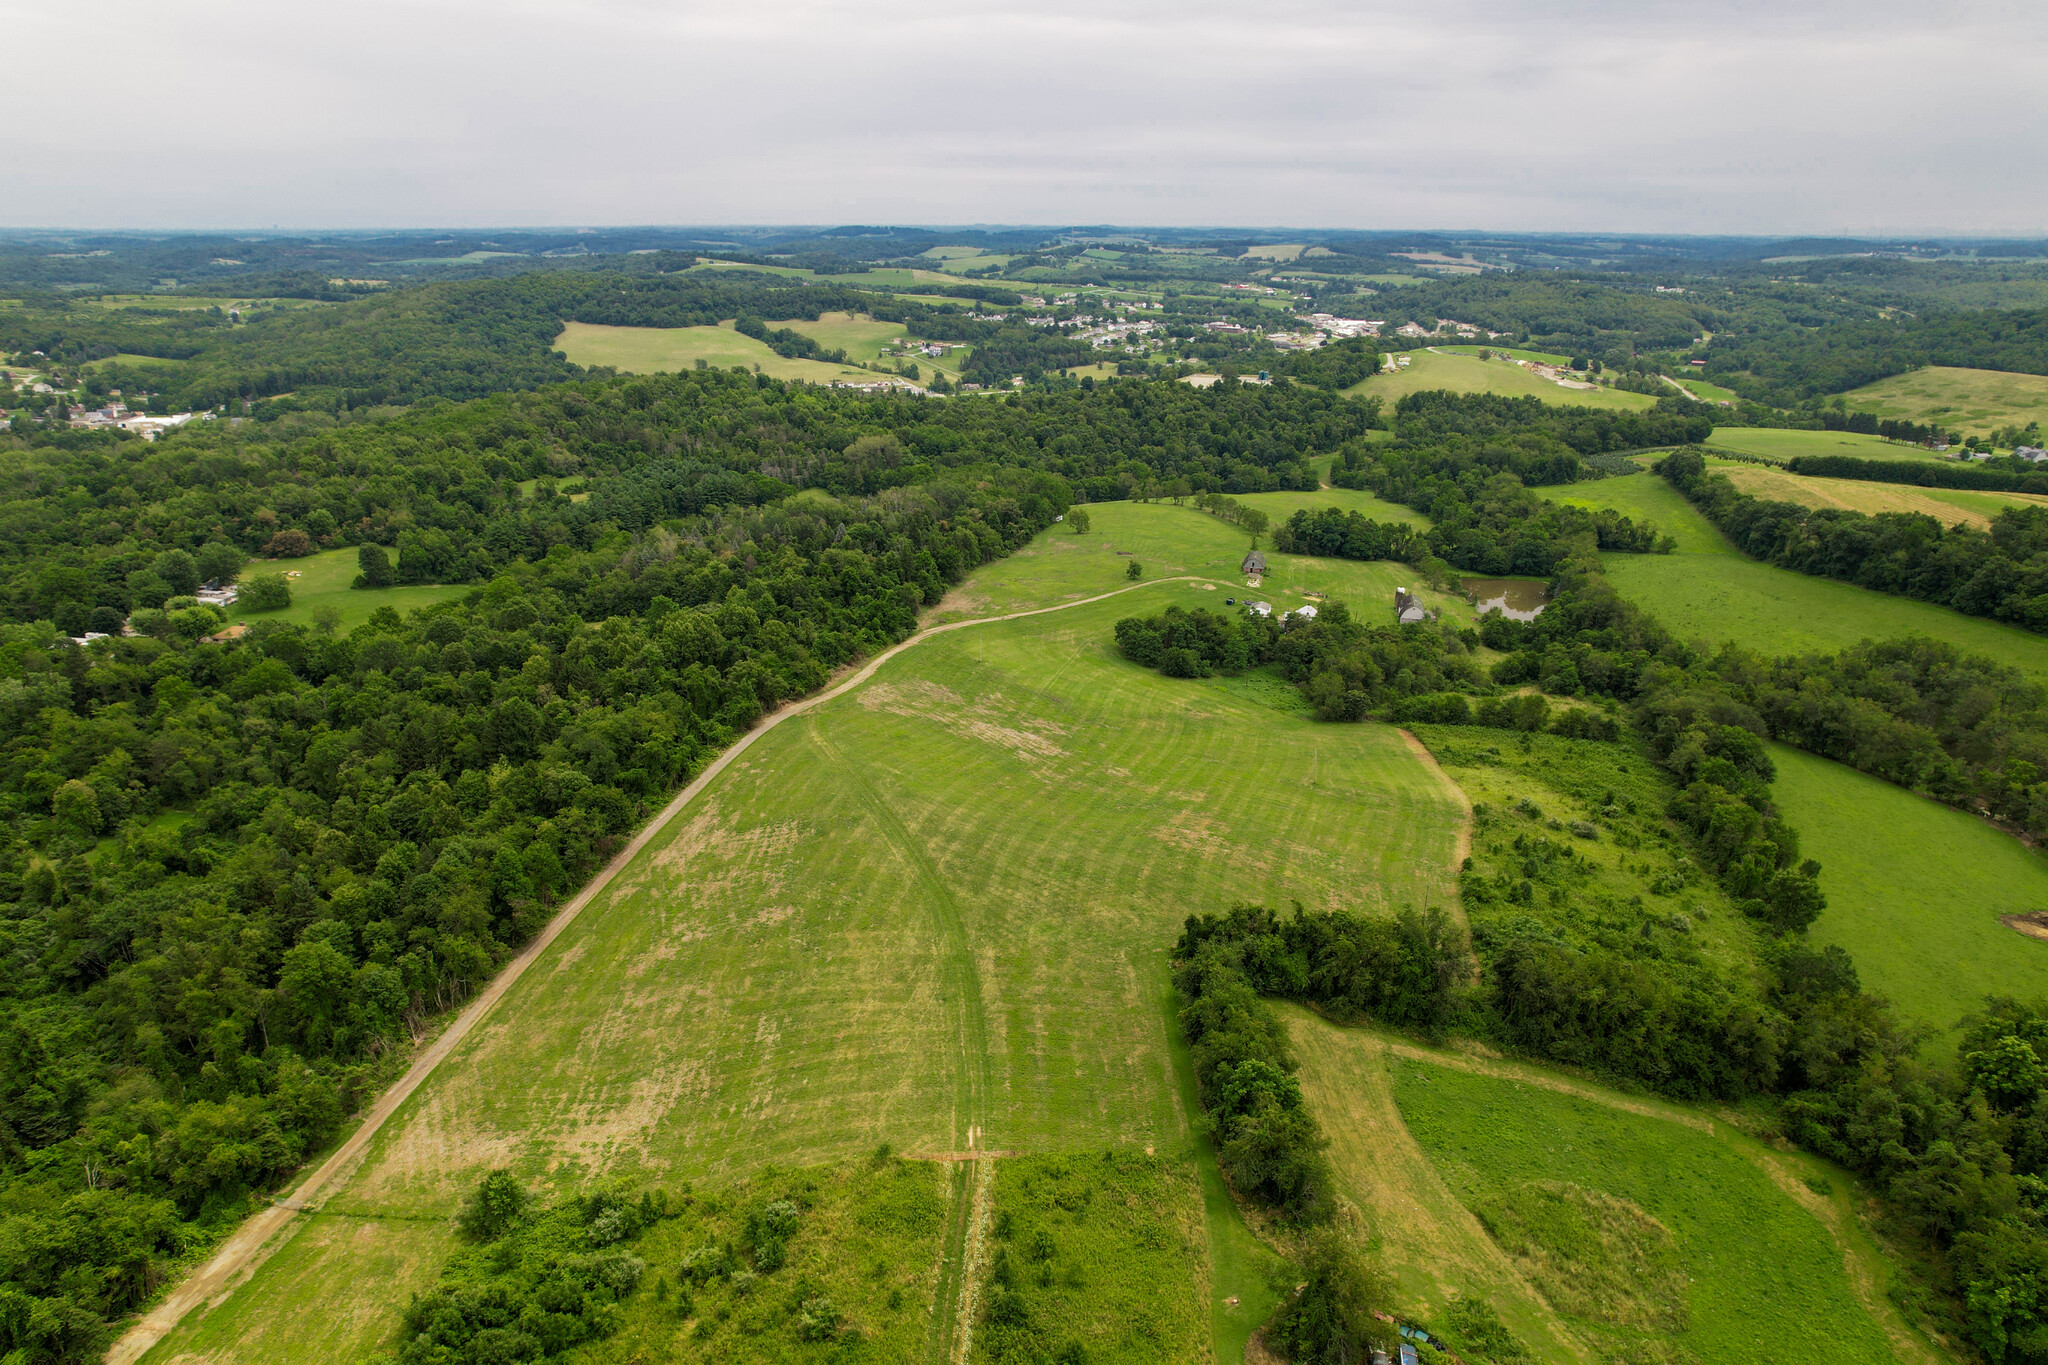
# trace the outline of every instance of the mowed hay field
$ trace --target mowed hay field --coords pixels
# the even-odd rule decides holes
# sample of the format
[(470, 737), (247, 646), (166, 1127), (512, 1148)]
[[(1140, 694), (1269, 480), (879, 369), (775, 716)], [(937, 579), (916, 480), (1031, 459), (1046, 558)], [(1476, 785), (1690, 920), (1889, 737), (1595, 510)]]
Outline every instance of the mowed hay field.
[(851, 366), (781, 356), (757, 339), (739, 334), (728, 322), (712, 327), (663, 328), (606, 326), (573, 322), (566, 324), (553, 345), (573, 363), (585, 366), (606, 366), (628, 373), (675, 372), (694, 368), (700, 359), (714, 369), (739, 366), (781, 379), (828, 383), (836, 380), (874, 382), (885, 376)]
[(1964, 524), (1983, 530), (2008, 506), (2048, 505), (2048, 496), (1929, 488), (1797, 475), (1775, 469), (1733, 462), (1713, 462), (1717, 472), (1724, 473), (1739, 490), (1765, 500), (1792, 502), (1812, 508), (1845, 509), (1873, 515), (1888, 512), (1916, 513), (1934, 517), (1944, 525)]
[(2031, 421), (2048, 422), (2048, 376), (1952, 367), (1925, 367), (1847, 392), (1844, 399), (1851, 409), (1890, 418), (1901, 418), (1980, 433), (2008, 425), (2024, 426)]
[(2025, 936), (2001, 923), (2002, 916), (2048, 908), (2048, 861), (2011, 836), (1969, 815), (1829, 760), (1776, 744), (1771, 749), (1778, 773), (1772, 796), (1801, 836), (1803, 852), (1820, 860), (1828, 908), (1810, 931), (1816, 944), (1839, 944), (1853, 955), (1863, 987), (1888, 995), (1905, 1014), (1937, 1031), (1922, 1053), (1931, 1063), (1953, 1066), (1957, 1022), (1992, 993), (2030, 1000), (2048, 994), (2048, 941)]
[(1799, 456), (1835, 455), (1866, 459), (1941, 459), (1930, 449), (1860, 433), (1759, 428), (1717, 427), (1705, 445), (1709, 448), (1780, 462)]
[(1409, 393), (1430, 390), (1495, 393), (1510, 396), (1532, 396), (1554, 404), (1626, 410), (1650, 409), (1657, 400), (1651, 396), (1602, 387), (1569, 390), (1505, 359), (1479, 360), (1476, 355), (1454, 354), (1420, 348), (1408, 354), (1409, 366), (1374, 376), (1344, 391), (1351, 396), (1380, 396), (1388, 406)]
[(1618, 591), (1650, 612), (1679, 637), (1713, 646), (1732, 641), (1769, 655), (1844, 648), (1865, 640), (1919, 633), (1994, 658), (2048, 683), (2048, 637), (1932, 604), (1889, 595), (1747, 559), (1660, 477), (1641, 475), (1535, 490), (1544, 496), (1588, 507), (1610, 506), (1634, 516), (1645, 515), (1680, 542), (1673, 555), (1604, 554), (1606, 574)]
[[(1323, 727), (1215, 686), (1176, 683), (1114, 657), (1110, 632), (1120, 615), (1155, 610), (1186, 589), (1162, 584), (1068, 611), (936, 636), (890, 661), (864, 686), (774, 730), (738, 759), (601, 894), (376, 1137), (352, 1181), (225, 1305), (170, 1337), (151, 1358), (170, 1361), (202, 1345), (212, 1362), (299, 1359), (284, 1346), (296, 1323), (317, 1318), (337, 1359), (377, 1348), (433, 1266), (403, 1258), (419, 1228), (440, 1229), (483, 1171), (505, 1165), (539, 1188), (573, 1190), (601, 1177), (717, 1184), (762, 1168), (841, 1160), (888, 1142), (907, 1154), (991, 1150), (1027, 1153), (1184, 1151), (1191, 1135), (1163, 1009), (1166, 954), (1185, 914), (1244, 900), (1377, 911), (1451, 902), (1462, 802), (1387, 726)], [(372, 1283), (353, 1273), (367, 1256), (390, 1267)]]

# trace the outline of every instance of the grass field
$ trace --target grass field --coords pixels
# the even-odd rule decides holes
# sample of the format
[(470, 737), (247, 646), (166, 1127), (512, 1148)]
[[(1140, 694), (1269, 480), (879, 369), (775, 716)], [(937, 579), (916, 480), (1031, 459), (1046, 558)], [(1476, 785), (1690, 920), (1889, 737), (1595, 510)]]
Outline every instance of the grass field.
[(2016, 839), (1973, 817), (1828, 760), (1777, 744), (1771, 751), (1779, 772), (1773, 796), (1802, 837), (1803, 849), (1822, 863), (1821, 883), (1830, 905), (1811, 931), (1816, 943), (1838, 943), (1853, 955), (1864, 987), (1888, 995), (1904, 1013), (1939, 1030), (1924, 1052), (1930, 1061), (1952, 1065), (1956, 1022), (1992, 992), (2030, 1000), (2048, 994), (2048, 942), (2024, 936), (2000, 923), (2000, 915), (2048, 908), (2048, 862)]
[[(1258, 589), (1249, 589), (1238, 570), (1251, 541), (1245, 533), (1193, 508), (1161, 503), (1116, 502), (1086, 505), (1092, 530), (1082, 537), (1059, 525), (1010, 558), (986, 567), (941, 604), (940, 619), (962, 619), (1074, 601), (1122, 586), (1127, 564), (1135, 557), (1149, 579), (1195, 574), (1216, 585), (1213, 591), (1183, 582), (1163, 586), (1161, 601), (1226, 611), (1225, 598), (1267, 600), (1279, 611), (1309, 604), (1308, 590), (1345, 602), (1364, 619), (1391, 619), (1394, 588), (1409, 586), (1432, 608), (1445, 611), (1450, 619), (1471, 620), (1472, 608), (1460, 597), (1421, 586), (1408, 566), (1386, 562), (1361, 562), (1286, 555), (1266, 549), (1268, 572)], [(1239, 499), (1278, 515), (1294, 498), (1306, 505), (1340, 505), (1387, 517), (1409, 511), (1341, 489), (1315, 494), (1259, 494)]]
[(1781, 462), (1800, 455), (1836, 455), (1867, 459), (1935, 459), (1934, 453), (1922, 447), (1867, 434), (1763, 428), (1717, 427), (1706, 443), (1707, 447)]
[(711, 327), (668, 328), (618, 327), (570, 322), (557, 337), (554, 345), (573, 363), (586, 366), (608, 366), (629, 373), (675, 372), (694, 368), (699, 359), (716, 368), (742, 366), (776, 378), (828, 383), (838, 380), (872, 382), (883, 377), (875, 372), (844, 365), (782, 357), (759, 340), (737, 333), (729, 323)]
[(1965, 524), (1987, 530), (1994, 518), (2007, 508), (2022, 505), (2048, 505), (2048, 496), (1918, 487), (1796, 475), (1767, 467), (1730, 462), (1716, 466), (1743, 492), (1768, 500), (1792, 502), (1815, 508), (1838, 508), (1873, 514), (1888, 512), (1917, 513), (1932, 516), (1945, 525)]
[(1540, 1085), (1540, 1075), (1506, 1067), (1491, 1075), (1450, 1064), (1417, 1049), (1405, 1049), (1390, 1061), (1393, 1095), (1407, 1130), (1456, 1199), (1489, 1227), (1494, 1245), (1590, 1346), (1621, 1358), (1650, 1358), (1657, 1343), (1672, 1343), (1705, 1365), (1889, 1362), (1897, 1358), (1891, 1337), (1874, 1313), (1892, 1317), (1878, 1295), (1861, 1300), (1822, 1210), (1806, 1206), (1772, 1175), (1772, 1155), (1724, 1125), (1678, 1108), (1604, 1094), (1592, 1087)]
[(772, 328), (785, 328), (813, 338), (828, 349), (843, 349), (852, 361), (869, 362), (879, 359), (883, 349), (900, 341), (906, 333), (902, 323), (880, 322), (864, 314), (856, 315), (840, 312), (826, 312), (816, 321), (801, 320), (773, 321), (766, 324)]
[[(1035, 1334), (1057, 1360), (1078, 1344), (1085, 1360), (1183, 1365), (1209, 1354), (1207, 1249), (1192, 1162), (1131, 1151), (1002, 1159), (996, 1166), (992, 1205), (996, 1217), (990, 1271), (1024, 1306)], [(976, 1329), (972, 1361), (999, 1360), (989, 1323)]]
[(300, 575), (289, 579), (293, 605), (280, 611), (258, 612), (238, 603), (229, 609), (230, 622), (276, 619), (303, 625), (312, 625), (318, 608), (331, 605), (340, 612), (339, 630), (345, 632), (365, 623), (376, 608), (390, 606), (401, 614), (471, 592), (473, 585), (413, 585), (374, 590), (357, 590), (350, 587), (359, 572), (357, 549), (326, 551), (295, 560), (253, 560), (243, 569), (242, 578), (273, 571)]
[(1540, 364), (1559, 366), (1568, 365), (1572, 357), (1563, 355), (1519, 348), (1473, 345), (1446, 345), (1433, 348), (1444, 353), (1477, 357), (1483, 349), (1497, 356), (1504, 355), (1520, 360)]
[(1638, 410), (1652, 408), (1656, 400), (1650, 396), (1607, 388), (1567, 389), (1517, 365), (1502, 360), (1480, 361), (1473, 355), (1447, 354), (1437, 350), (1419, 349), (1409, 353), (1410, 365), (1404, 369), (1374, 376), (1344, 391), (1351, 396), (1379, 396), (1389, 405), (1412, 392), (1440, 389), (1536, 397), (1550, 403), (1611, 409)]
[(1948, 367), (1926, 367), (1850, 391), (1844, 397), (1850, 409), (1985, 434), (1995, 428), (2038, 421), (2048, 423), (2048, 376)]
[(2048, 637), (1937, 606), (1783, 569), (1743, 557), (1719, 532), (1656, 475), (1642, 475), (1535, 490), (1546, 496), (1586, 506), (1611, 506), (1633, 515), (1643, 513), (1679, 541), (1679, 552), (1669, 556), (1610, 554), (1603, 556), (1607, 575), (1618, 591), (1648, 610), (1680, 637), (1713, 645), (1734, 640), (1766, 654), (1839, 649), (1862, 641), (1918, 633), (1991, 656), (2048, 683)]
[(1701, 379), (1685, 377), (1679, 378), (1675, 377), (1672, 382), (1698, 401), (1712, 403), (1733, 403), (1739, 401), (1740, 395), (1733, 391)]
[[(865, 686), (765, 735), (627, 867), (377, 1136), (354, 1178), (207, 1323), (217, 1362), (275, 1360), (292, 1321), (314, 1313), (361, 1351), (377, 1305), (391, 1312), (433, 1267), (398, 1244), (445, 1219), (482, 1170), (504, 1164), (541, 1188), (568, 1189), (600, 1176), (727, 1185), (767, 1166), (840, 1161), (888, 1141), (907, 1154), (984, 1149), (1029, 1153), (1183, 1151), (1191, 1135), (1162, 1009), (1166, 950), (1188, 910), (1246, 900), (1379, 910), (1450, 901), (1461, 804), (1389, 728), (1323, 726), (1219, 685), (1174, 683), (1112, 655), (1113, 621), (1189, 594), (1176, 583), (1057, 613), (939, 636), (883, 666)], [(1237, 533), (1188, 509), (1129, 508), (1163, 548), (1173, 518), (1196, 541), (1213, 525), (1241, 555)], [(383, 1256), (391, 1272), (368, 1284), (350, 1271), (358, 1256)], [(195, 1338), (188, 1325), (150, 1357), (175, 1360)], [(1117, 577), (1123, 561), (1100, 552), (1084, 557)], [(1004, 595), (1032, 594), (1014, 577)]]

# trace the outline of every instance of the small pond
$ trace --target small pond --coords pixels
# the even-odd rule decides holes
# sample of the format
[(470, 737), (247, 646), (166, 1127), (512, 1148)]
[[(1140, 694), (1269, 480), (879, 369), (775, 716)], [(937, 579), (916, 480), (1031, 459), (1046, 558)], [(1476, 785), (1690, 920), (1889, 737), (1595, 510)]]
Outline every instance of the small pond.
[(1540, 580), (1501, 578), (1468, 578), (1462, 578), (1462, 588), (1474, 601), (1479, 614), (1498, 611), (1510, 619), (1521, 621), (1534, 620), (1549, 603), (1547, 584)]

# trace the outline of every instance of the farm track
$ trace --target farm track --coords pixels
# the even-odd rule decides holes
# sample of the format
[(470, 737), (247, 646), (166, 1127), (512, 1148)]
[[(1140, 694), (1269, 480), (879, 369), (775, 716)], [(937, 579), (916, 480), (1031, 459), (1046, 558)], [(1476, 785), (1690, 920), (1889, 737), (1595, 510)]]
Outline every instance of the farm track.
[[(1172, 582), (1212, 580), (1200, 575), (1178, 574), (1051, 606), (933, 625), (880, 653), (838, 684), (773, 712), (718, 756), (626, 844), (425, 1050), (404, 1075), (373, 1104), (355, 1130), (295, 1189), (243, 1223), (218, 1250), (118, 1339), (104, 1358), (109, 1365), (133, 1365), (201, 1304), (222, 1300), (278, 1246), (295, 1213), (314, 1208), (355, 1166), (384, 1125), (454, 1051), (589, 904), (739, 756), (778, 725), (864, 685), (889, 659), (925, 641), (955, 630), (1049, 614)], [(936, 876), (902, 825), (862, 784), (896, 846), (907, 850), (914, 869), (936, 887)], [(974, 1084), (970, 1113), (986, 1104), (985, 1048), (965, 1079)], [(971, 1036), (985, 1038), (976, 979), (969, 963), (961, 1002), (972, 989)], [(951, 1350), (958, 1299), (943, 1294), (934, 1311), (945, 1316), (943, 1339)], [(982, 1117), (976, 1111), (969, 1121), (970, 1146), (980, 1146)], [(957, 909), (946, 940), (959, 941)], [(966, 1254), (967, 1246), (949, 1247), (948, 1254)], [(964, 1244), (972, 1229), (960, 1228)]]

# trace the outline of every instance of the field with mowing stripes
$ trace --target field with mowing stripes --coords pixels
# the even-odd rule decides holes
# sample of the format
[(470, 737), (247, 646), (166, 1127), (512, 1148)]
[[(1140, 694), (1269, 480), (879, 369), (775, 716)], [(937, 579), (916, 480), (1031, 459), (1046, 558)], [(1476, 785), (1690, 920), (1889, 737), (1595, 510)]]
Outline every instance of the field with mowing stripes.
[(782, 357), (763, 342), (740, 334), (728, 323), (710, 327), (657, 328), (611, 326), (569, 322), (553, 343), (575, 365), (608, 366), (626, 373), (675, 372), (694, 368), (699, 360), (714, 368), (741, 366), (775, 378), (825, 383), (839, 380), (870, 383), (884, 377), (875, 372), (840, 364)]
[[(202, 1347), (216, 1363), (283, 1360), (297, 1323), (317, 1317), (332, 1356), (365, 1353), (385, 1340), (407, 1293), (430, 1281), (448, 1216), (482, 1172), (502, 1165), (551, 1193), (610, 1177), (720, 1187), (762, 1169), (844, 1161), (887, 1142), (909, 1156), (983, 1150), (1038, 1154), (1189, 1150), (1189, 1114), (1162, 1004), (1166, 951), (1187, 911), (1245, 900), (1366, 910), (1450, 902), (1461, 802), (1390, 728), (1320, 726), (1216, 684), (1178, 684), (1112, 656), (1113, 621), (1192, 594), (1185, 584), (1159, 584), (1097, 604), (938, 636), (890, 660), (863, 686), (775, 729), (738, 759), (596, 899), (377, 1136), (353, 1179), (224, 1305), (174, 1332), (149, 1358), (163, 1362)], [(1228, 527), (1186, 509), (1136, 508), (1141, 523)], [(351, 1273), (365, 1258), (387, 1269), (373, 1286)], [(1230, 1263), (1256, 1275), (1259, 1257), (1240, 1247)], [(1215, 1209), (1189, 1214), (1213, 1230)]]
[(1781, 462), (1797, 456), (1847, 456), (1865, 459), (1941, 459), (1928, 449), (1861, 433), (1758, 428), (1717, 427), (1706, 444), (1710, 448)]

